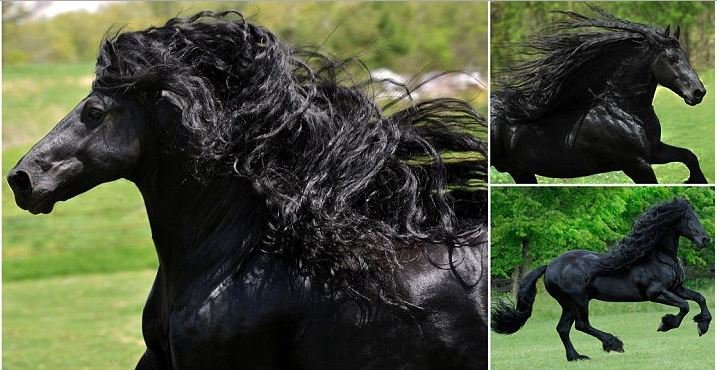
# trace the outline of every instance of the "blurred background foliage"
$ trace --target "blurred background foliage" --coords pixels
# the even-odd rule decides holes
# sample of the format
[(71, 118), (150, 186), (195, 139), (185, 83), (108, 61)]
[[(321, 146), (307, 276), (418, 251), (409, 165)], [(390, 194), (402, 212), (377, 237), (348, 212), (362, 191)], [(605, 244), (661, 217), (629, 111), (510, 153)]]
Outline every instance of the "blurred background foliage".
[(169, 18), (179, 15), (186, 16), (205, 9), (219, 11), (232, 9), (241, 11), (249, 21), (262, 25), (276, 33), (292, 45), (320, 45), (330, 53), (344, 58), (358, 56), (371, 68), (383, 67), (409, 74), (415, 74), (429, 70), (469, 69), (487, 73), (487, 22), (488, 14), (487, 3), (423, 2), (221, 2), (121, 2), (107, 4), (94, 13), (79, 11), (64, 13), (48, 19), (34, 19), (31, 14), (19, 17), (15, 16), (23, 5), (11, 2), (3, 2), (3, 9), (6, 16), (3, 20), (3, 64), (46, 63), (90, 63), (94, 61), (100, 41), (108, 29), (138, 30), (151, 25), (161, 25)]
[[(688, 53), (693, 67), (698, 70), (714, 69), (714, 2), (710, 1), (613, 1), (594, 3), (617, 16), (632, 21), (664, 28), (670, 24), (673, 31), (678, 24), (681, 28), (680, 42)], [(506, 44), (518, 42), (523, 37), (540, 31), (551, 22), (561, 17), (556, 10), (569, 10), (584, 14), (589, 11), (583, 3), (574, 1), (557, 1), (549, 2), (531, 1), (529, 2), (495, 2), (491, 4), (491, 70), (498, 71), (504, 67), (504, 62), (509, 60), (514, 50), (504, 47)]]
[[(518, 187), (496, 188), (491, 191), (491, 272), (493, 278), (511, 278), (514, 291), (519, 279), (534, 268), (548, 263), (561, 254), (571, 250), (586, 250), (605, 252), (631, 231), (635, 221), (644, 211), (658, 203), (682, 197), (688, 200), (692, 205), (709, 235), (714, 239), (714, 189), (710, 187)], [(688, 270), (688, 278), (709, 277), (714, 274), (714, 242), (707, 248), (698, 247), (685, 238), (681, 238), (679, 254)]]

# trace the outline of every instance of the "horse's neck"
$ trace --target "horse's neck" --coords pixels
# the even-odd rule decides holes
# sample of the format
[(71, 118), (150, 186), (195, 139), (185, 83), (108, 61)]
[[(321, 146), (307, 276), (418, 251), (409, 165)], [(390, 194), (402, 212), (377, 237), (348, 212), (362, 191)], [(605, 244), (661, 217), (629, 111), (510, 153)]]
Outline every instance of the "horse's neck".
[(220, 275), (230, 273), (238, 268), (241, 263), (254, 249), (258, 232), (260, 206), (250, 185), (246, 180), (233, 178), (213, 180), (208, 184), (201, 184), (182, 171), (169, 166), (154, 171), (137, 184), (144, 197), (153, 237), (158, 255), (163, 279), (174, 289), (186, 288), (199, 278), (210, 285), (223, 279)]
[(657, 86), (657, 83), (652, 73), (651, 68), (652, 58), (643, 56), (626, 57), (622, 63), (620, 63), (609, 78), (607, 82), (604, 94), (612, 98), (611, 100), (617, 102), (625, 111), (637, 113), (650, 110), (651, 109)]
[(621, 109), (630, 112), (641, 112), (651, 107), (657, 84), (651, 72), (651, 64), (652, 58), (648, 55), (642, 55), (634, 51), (617, 54), (607, 52), (582, 66), (583, 70), (589, 71), (576, 74), (567, 81), (557, 100), (553, 104), (552, 110), (558, 111), (574, 105), (600, 101), (618, 102)]
[(661, 240), (657, 241), (658, 245), (655, 251), (658, 254), (660, 254), (670, 259), (670, 260), (677, 261), (677, 254), (679, 242), (679, 233), (675, 230), (671, 230), (665, 234)]

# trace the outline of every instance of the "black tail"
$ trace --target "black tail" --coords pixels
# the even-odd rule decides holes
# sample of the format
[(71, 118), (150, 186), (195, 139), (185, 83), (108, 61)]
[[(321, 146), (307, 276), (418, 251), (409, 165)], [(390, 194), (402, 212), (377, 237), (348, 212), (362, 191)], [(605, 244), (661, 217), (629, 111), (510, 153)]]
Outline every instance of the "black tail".
[(525, 323), (531, 315), (532, 309), (536, 294), (536, 282), (545, 272), (547, 266), (542, 266), (530, 272), (530, 273), (522, 279), (518, 294), (518, 301), (515, 309), (509, 304), (502, 300), (498, 300), (498, 302), (492, 311), (491, 326), (492, 330), (501, 334), (511, 334), (517, 332)]

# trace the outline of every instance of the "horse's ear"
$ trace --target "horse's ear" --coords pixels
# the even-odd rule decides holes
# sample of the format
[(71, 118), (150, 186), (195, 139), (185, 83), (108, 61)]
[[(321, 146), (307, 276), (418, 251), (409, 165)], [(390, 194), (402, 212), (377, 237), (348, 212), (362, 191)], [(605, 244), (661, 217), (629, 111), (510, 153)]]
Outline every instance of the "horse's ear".
[(676, 29), (676, 30), (673, 35), (676, 40), (679, 40), (680, 32), (680, 26), (678, 25)]
[(670, 26), (669, 24), (666, 28), (663, 36), (667, 38), (668, 37), (669, 37), (670, 30)]

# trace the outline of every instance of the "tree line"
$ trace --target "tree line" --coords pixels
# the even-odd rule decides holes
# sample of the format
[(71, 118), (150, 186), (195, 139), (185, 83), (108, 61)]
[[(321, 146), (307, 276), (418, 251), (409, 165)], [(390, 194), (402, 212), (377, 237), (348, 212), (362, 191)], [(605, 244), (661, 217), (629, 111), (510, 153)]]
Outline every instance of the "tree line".
[(487, 34), (488, 3), (350, 2), (204, 2), (187, 3), (179, 2), (125, 2), (106, 5), (94, 13), (79, 11), (64, 13), (48, 19), (37, 19), (28, 14), (23, 14), (21, 5), (16, 3), (3, 3), (4, 16), (3, 29), (3, 64), (37, 63), (93, 63), (100, 43), (105, 35), (121, 29), (134, 30), (162, 24), (168, 19), (178, 15), (187, 16), (205, 9), (220, 11), (231, 9), (238, 10), (250, 21), (270, 29), (294, 46), (320, 46), (324, 51), (342, 58), (358, 57), (370, 68), (386, 67), (402, 73), (412, 75), (435, 70), (476, 70), (487, 74), (488, 43)]
[[(681, 28), (680, 42), (682, 46), (687, 52), (694, 68), (701, 70), (714, 68), (714, 2), (702, 1), (646, 1), (632, 2), (625, 1), (621, 2), (601, 2), (596, 4), (619, 17), (635, 22), (662, 27), (670, 25), (673, 31), (678, 24)], [(519, 41), (525, 36), (537, 33), (553, 21), (561, 17), (555, 10), (569, 10), (584, 14), (590, 12), (584, 3), (571, 1), (549, 2), (495, 2), (491, 4), (491, 69), (496, 72), (503, 67), (515, 51), (505, 46)]]
[[(629, 233), (637, 217), (653, 205), (679, 197), (687, 199), (692, 205), (709, 235), (714, 239), (714, 189), (705, 187), (612, 187), (596, 188), (576, 187), (534, 188), (511, 187), (491, 189), (491, 275), (495, 278), (511, 278), (515, 286), (520, 278), (535, 267), (546, 264), (562, 253), (578, 249), (604, 252), (613, 246), (624, 236)], [(701, 248), (684, 238), (680, 239), (679, 255), (691, 271), (706, 273), (714, 268), (714, 247)]]

